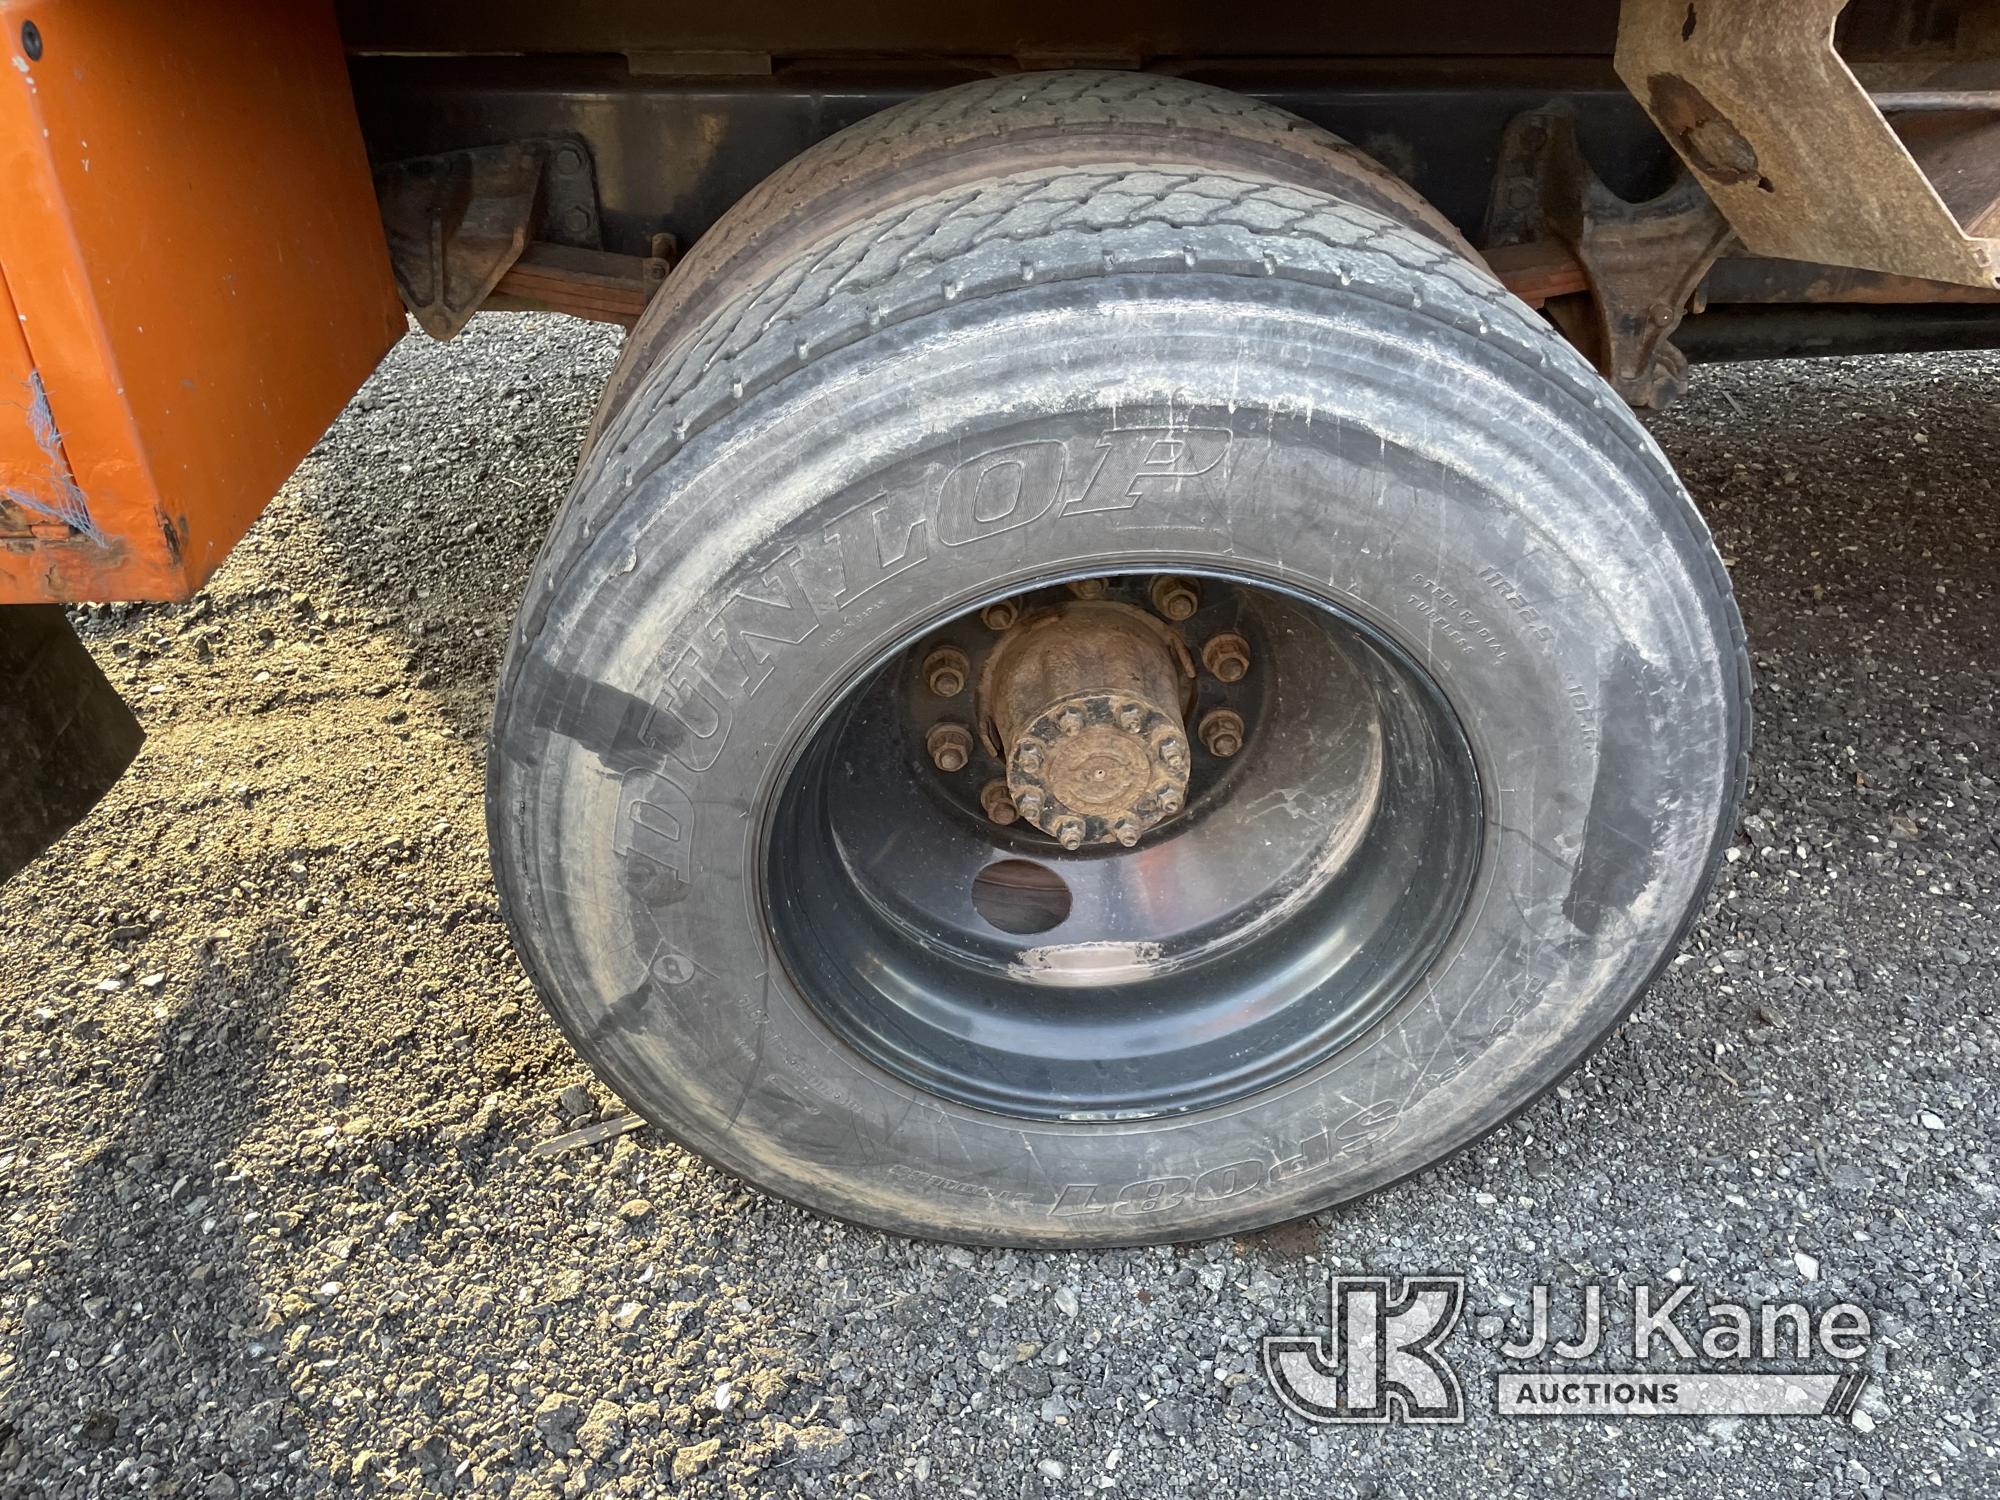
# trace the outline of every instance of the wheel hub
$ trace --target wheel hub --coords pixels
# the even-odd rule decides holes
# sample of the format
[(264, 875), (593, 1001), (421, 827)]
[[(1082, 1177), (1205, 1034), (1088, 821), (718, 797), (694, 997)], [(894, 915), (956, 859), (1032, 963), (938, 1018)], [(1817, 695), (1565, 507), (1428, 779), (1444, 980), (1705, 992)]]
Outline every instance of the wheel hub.
[(1190, 760), (1181, 706), (1192, 670), (1185, 648), (1171, 630), (1140, 610), (1115, 602), (1078, 600), (1027, 618), (1011, 630), (994, 652), (984, 682), (986, 705), (1006, 767), (1007, 788), (1020, 815), (1071, 851), (1090, 844), (1131, 844), (1186, 805)]

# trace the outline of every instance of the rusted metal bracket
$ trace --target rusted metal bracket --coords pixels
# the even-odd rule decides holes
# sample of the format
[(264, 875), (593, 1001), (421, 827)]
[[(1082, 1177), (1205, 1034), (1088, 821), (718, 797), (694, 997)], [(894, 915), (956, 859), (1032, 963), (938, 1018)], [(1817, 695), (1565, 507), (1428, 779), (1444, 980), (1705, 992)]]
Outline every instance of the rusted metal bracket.
[(1554, 242), (1567, 248), (1582, 271), (1587, 291), (1566, 294), (1552, 286), (1543, 309), (1597, 366), (1623, 398), (1636, 407), (1663, 407), (1680, 392), (1687, 362), (1670, 340), (1712, 263), (1732, 241), (1731, 230), (1699, 184), (1683, 174), (1664, 193), (1643, 202), (1629, 202), (1606, 187), (1581, 153), (1570, 108), (1559, 101), (1517, 117), (1505, 131), (1487, 223), (1485, 250), (1504, 265), (1508, 248)]
[[(1834, 27), (1848, 0), (1622, 0), (1615, 69), (1755, 255), (1853, 267), (1968, 286), (1993, 286), (2000, 271), (2000, 240), (1982, 237), (1990, 231), (2000, 187), (1993, 140), (1954, 123), (1929, 124), (1907, 145), (1834, 49)], [(1910, 146), (1937, 159), (1930, 177)], [(1967, 139), (1980, 170), (1967, 171)]]
[(579, 250), (595, 250), (602, 243), (591, 155), (580, 139), (546, 136), (400, 161), (377, 168), (375, 180), (396, 281), (407, 307), (431, 336), (445, 340), (459, 331), (513, 267), (531, 241)]

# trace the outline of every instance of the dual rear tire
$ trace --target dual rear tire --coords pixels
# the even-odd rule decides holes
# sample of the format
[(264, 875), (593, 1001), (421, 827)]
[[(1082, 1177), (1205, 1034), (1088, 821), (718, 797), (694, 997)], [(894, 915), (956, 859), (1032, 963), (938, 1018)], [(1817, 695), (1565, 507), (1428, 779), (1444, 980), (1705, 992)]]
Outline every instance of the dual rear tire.
[[(1417, 1171), (1491, 1130), (1570, 1069), (1633, 1003), (1694, 915), (1729, 829), (1748, 754), (1747, 668), (1740, 625), (1710, 539), (1658, 450), (1593, 372), (1394, 180), (1302, 122), (1199, 86), (1120, 75), (1047, 75), (919, 99), (805, 155), (692, 255), (621, 361), (577, 484), (538, 565), (506, 665), (490, 759), (489, 819), (502, 902), (523, 957), (565, 1033), (623, 1098), (684, 1144), (763, 1188), (852, 1220), (942, 1239), (1048, 1246), (1145, 1242), (1243, 1231), (1328, 1207)], [(942, 642), (979, 656), (997, 603), (1047, 615), (1085, 584), (1145, 610), (1160, 577), (1191, 579), (1187, 730), (1221, 706), (1248, 721), (1240, 752), (1194, 751), (1185, 804), (1133, 846), (1065, 848), (1022, 820), (981, 819), (978, 782), (1008, 773), (976, 686), (963, 690), (977, 764), (945, 773), (924, 747), (943, 707), (924, 692), (923, 664)], [(1254, 642), (1255, 671), (1236, 685), (1198, 664), (1203, 641), (1228, 627)], [(998, 869), (1031, 866), (1028, 928), (991, 902)]]

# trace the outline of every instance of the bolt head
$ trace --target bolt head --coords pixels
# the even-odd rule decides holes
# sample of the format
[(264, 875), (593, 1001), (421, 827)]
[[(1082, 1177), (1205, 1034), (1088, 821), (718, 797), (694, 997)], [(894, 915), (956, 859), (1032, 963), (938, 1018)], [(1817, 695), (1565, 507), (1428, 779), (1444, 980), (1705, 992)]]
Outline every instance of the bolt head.
[(1242, 749), (1244, 729), (1240, 715), (1229, 709), (1215, 709), (1205, 716), (1200, 725), (1201, 738), (1209, 753), (1219, 758), (1229, 758)]
[(1041, 793), (1031, 788), (1023, 792), (1016, 801), (1015, 805), (1020, 815), (1032, 821), (1039, 818), (1044, 808), (1044, 800)]
[(1177, 770), (1186, 764), (1186, 747), (1179, 738), (1169, 738), (1162, 741), (1158, 747), (1160, 756), (1166, 765)]
[(1199, 608), (1199, 596), (1196, 585), (1190, 580), (1172, 574), (1155, 578), (1149, 593), (1155, 607), (1162, 616), (1177, 623), (1189, 619)]
[(981, 793), (982, 806), (988, 817), (995, 824), (1006, 826), (1018, 821), (1019, 812), (1004, 781), (995, 780), (987, 783)]
[(1117, 721), (1122, 728), (1130, 732), (1137, 733), (1142, 729), (1144, 722), (1144, 712), (1137, 704), (1126, 704), (1117, 711)]
[(1020, 607), (1016, 601), (1010, 599), (998, 601), (985, 607), (981, 612), (981, 620), (990, 630), (1003, 631), (1012, 626), (1020, 617)]
[(1073, 735), (1081, 731), (1084, 726), (1084, 715), (1074, 707), (1062, 710), (1057, 719), (1058, 726), (1064, 735)]
[(1074, 581), (1068, 587), (1077, 598), (1087, 600), (1095, 600), (1104, 598), (1108, 590), (1107, 580), (1100, 578), (1087, 578)]
[(1113, 825), (1112, 831), (1122, 846), (1131, 847), (1137, 843), (1141, 832), (1138, 826), (1129, 818), (1120, 818)]
[(1033, 773), (1041, 767), (1043, 760), (1043, 754), (1039, 746), (1031, 742), (1020, 747), (1015, 757), (1016, 763), (1023, 772)]
[(947, 722), (935, 725), (926, 738), (926, 747), (935, 767), (941, 772), (949, 774), (962, 770), (969, 762), (973, 748), (970, 733), (961, 725)]
[(1226, 633), (1210, 639), (1203, 648), (1202, 655), (1203, 662), (1218, 680), (1228, 683), (1240, 681), (1247, 673), (1250, 663), (1248, 643), (1238, 634)]
[(1072, 817), (1063, 819), (1056, 825), (1055, 836), (1058, 842), (1064, 849), (1072, 851), (1079, 849), (1083, 841), (1085, 832), (1083, 823), (1078, 819)]
[(1169, 814), (1178, 812), (1183, 805), (1183, 795), (1177, 787), (1167, 786), (1158, 790), (1155, 796), (1163, 812)]
[(933, 695), (947, 698), (956, 696), (964, 690), (969, 669), (969, 663), (964, 653), (952, 647), (941, 647), (928, 654), (922, 667), (926, 682)]

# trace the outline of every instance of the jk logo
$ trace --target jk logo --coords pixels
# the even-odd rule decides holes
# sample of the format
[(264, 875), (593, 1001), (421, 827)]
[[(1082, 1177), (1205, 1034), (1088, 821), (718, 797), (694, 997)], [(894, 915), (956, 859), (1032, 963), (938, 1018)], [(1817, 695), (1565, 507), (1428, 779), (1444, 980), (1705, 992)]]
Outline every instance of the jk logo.
[(1458, 1424), (1464, 1420), (1464, 1400), (1457, 1376), (1438, 1350), (1458, 1321), (1464, 1302), (1464, 1278), (1457, 1276), (1424, 1276), (1402, 1279), (1393, 1298), (1390, 1278), (1330, 1276), (1330, 1336), (1267, 1336), (1263, 1341), (1265, 1373), (1280, 1399), (1297, 1414), (1316, 1422), (1391, 1422)]

